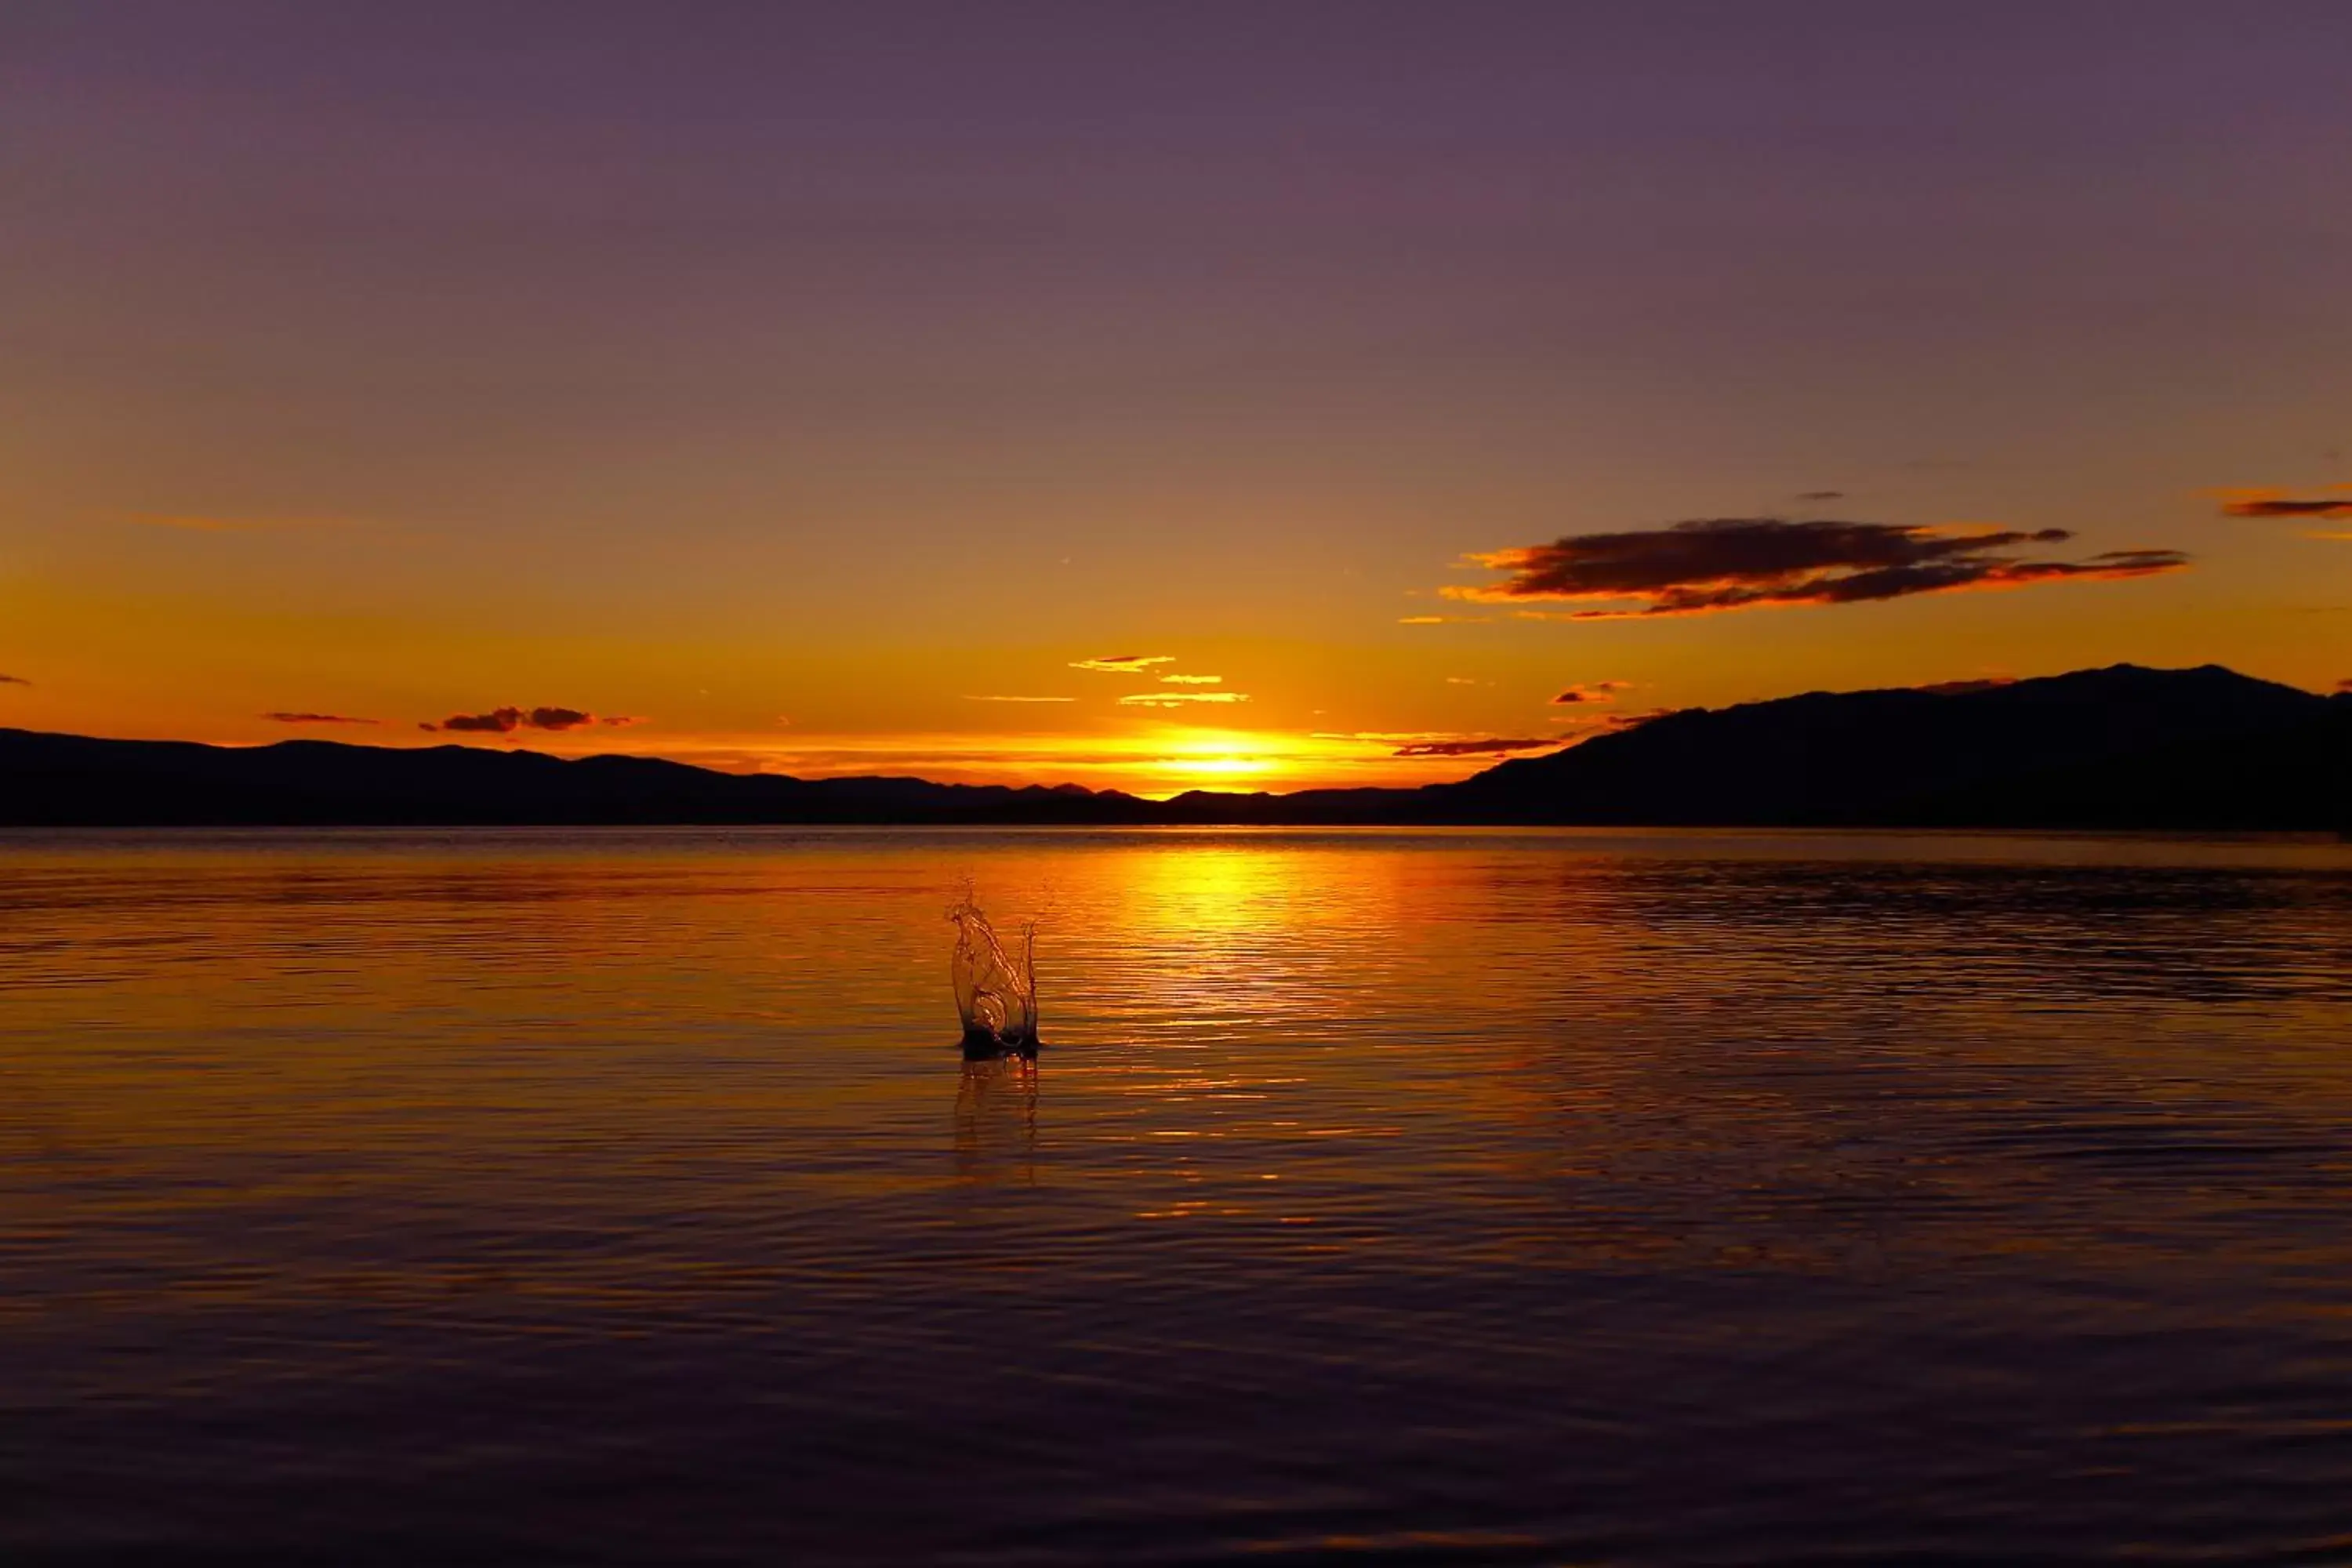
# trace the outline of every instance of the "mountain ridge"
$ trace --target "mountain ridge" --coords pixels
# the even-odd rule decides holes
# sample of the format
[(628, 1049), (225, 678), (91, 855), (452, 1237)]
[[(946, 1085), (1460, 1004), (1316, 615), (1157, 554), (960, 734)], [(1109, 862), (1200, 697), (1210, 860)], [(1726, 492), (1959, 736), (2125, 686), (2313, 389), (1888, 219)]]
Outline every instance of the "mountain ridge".
[(656, 758), (608, 752), (577, 759), (460, 745), (395, 749), (299, 738), (256, 748), (121, 740), (0, 729), (0, 826), (711, 824), (1280, 825), (1594, 824), (1679, 826), (2116, 827), (2343, 831), (2352, 821), (2347, 789), (2352, 695), (2323, 696), (2209, 665), (2174, 671), (2122, 664), (2013, 682), (1825, 691), (1665, 714), (1542, 756), (1508, 759), (1465, 780), (1406, 788), (1328, 788), (1282, 795), (1190, 791), (1163, 801), (1069, 784), (957, 784), (885, 775), (822, 779), (722, 773)]

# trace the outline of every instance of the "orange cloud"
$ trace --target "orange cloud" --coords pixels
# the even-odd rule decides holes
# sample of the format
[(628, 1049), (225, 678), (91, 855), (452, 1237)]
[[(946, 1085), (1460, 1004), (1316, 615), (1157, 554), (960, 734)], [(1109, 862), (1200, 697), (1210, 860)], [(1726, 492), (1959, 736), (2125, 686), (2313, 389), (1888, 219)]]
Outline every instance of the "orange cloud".
[(1108, 673), (1138, 674), (1146, 672), (1149, 667), (1174, 661), (1174, 656), (1144, 656), (1131, 655), (1103, 656), (1070, 662), (1069, 668)]
[(265, 720), (288, 725), (377, 725), (382, 721), (375, 719), (335, 714), (293, 711), (271, 711), (259, 715)]
[(11, 675), (0, 674), (0, 685), (15, 685), (30, 687), (32, 683), (28, 680), (23, 678)]
[(1192, 704), (1207, 703), (1228, 704), (1245, 702), (1250, 700), (1248, 695), (1231, 691), (1192, 691), (1180, 692), (1144, 693), (1123, 696), (1118, 700), (1119, 706), (1173, 708)]
[(1485, 624), (1490, 622), (1493, 617), (1484, 616), (1463, 616), (1438, 615), (1415, 615), (1399, 618), (1398, 624), (1412, 626), (1452, 624)]
[(963, 700), (981, 702), (1025, 704), (1074, 702), (1076, 699), (1066, 696), (990, 695), (967, 695)]
[(1161, 683), (1190, 685), (1215, 685), (1222, 684), (1223, 678), (1220, 675), (1169, 673), (1160, 675), (1157, 678)]
[(2140, 576), (2183, 569), (2189, 558), (2179, 551), (2145, 549), (2105, 552), (2081, 561), (2019, 559), (2020, 546), (2063, 542), (2073, 535), (2062, 529), (1958, 531), (1867, 522), (1718, 519), (1687, 521), (1663, 529), (1569, 536), (1546, 544), (1474, 554), (1470, 562), (1510, 574), (1502, 584), (1443, 589), (1451, 597), (1496, 604), (1540, 600), (1632, 602), (1629, 606), (1575, 610), (1556, 618), (1582, 620), (1678, 616), (1777, 605), (1848, 604), (1974, 588), (2012, 587), (2063, 578), (2105, 579)]

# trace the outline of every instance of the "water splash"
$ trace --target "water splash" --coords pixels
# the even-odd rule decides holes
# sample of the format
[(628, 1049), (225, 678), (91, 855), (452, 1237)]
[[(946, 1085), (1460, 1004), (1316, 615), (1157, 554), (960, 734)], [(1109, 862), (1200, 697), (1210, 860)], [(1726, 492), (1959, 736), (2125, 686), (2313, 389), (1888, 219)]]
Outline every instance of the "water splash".
[(952, 985), (963, 1031), (963, 1047), (967, 1057), (989, 1057), (1010, 1051), (1034, 1058), (1038, 1047), (1034, 967), (1035, 921), (1023, 923), (1013, 952), (1008, 952), (967, 885), (945, 916), (959, 928), (951, 964)]

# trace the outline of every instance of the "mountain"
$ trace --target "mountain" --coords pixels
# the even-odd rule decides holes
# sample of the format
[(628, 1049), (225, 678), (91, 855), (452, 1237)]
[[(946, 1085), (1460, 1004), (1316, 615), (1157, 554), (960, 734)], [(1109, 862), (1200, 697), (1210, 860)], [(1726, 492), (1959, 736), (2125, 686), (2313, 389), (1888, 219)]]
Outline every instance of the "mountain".
[(2346, 739), (2352, 704), (2211, 667), (2170, 671), (2121, 665), (2045, 679), (1959, 689), (1905, 689), (1808, 695), (1719, 710), (1680, 712), (1547, 756), (1511, 761), (1440, 791), (1449, 819), (1594, 823), (2261, 828), (2341, 826), (2347, 820)]
[(1663, 716), (1549, 755), (1508, 761), (1463, 782), (1408, 789), (1314, 790), (1285, 795), (1191, 792), (1164, 803), (1072, 786), (973, 786), (880, 777), (815, 780), (724, 773), (657, 760), (610, 755), (566, 761), (540, 753), (451, 745), (398, 750), (301, 740), (250, 749), (0, 731), (0, 825), (879, 824), (1602, 824), (2346, 830), (2352, 819), (2352, 696), (2325, 698), (2212, 666), (2174, 671), (2121, 666), (2010, 684), (1822, 693)]
[(452, 745), (404, 750), (301, 740), (253, 748), (111, 740), (0, 730), (0, 823), (11, 826), (698, 824), (1114, 823), (1152, 820), (1153, 804), (1122, 794), (1061, 787), (955, 785), (890, 777), (816, 780), (727, 773), (655, 759), (606, 755), (568, 761), (536, 752)]
[(2171, 671), (2124, 665), (2012, 683), (1811, 694), (1727, 708), (1671, 713), (1550, 754), (1505, 762), (1467, 780), (1411, 791), (1316, 791), (1285, 796), (1181, 795), (1167, 804), (1181, 821), (1293, 824), (1387, 823), (1960, 826), (2343, 830), (2352, 817), (2352, 695), (2326, 698), (2210, 666)]

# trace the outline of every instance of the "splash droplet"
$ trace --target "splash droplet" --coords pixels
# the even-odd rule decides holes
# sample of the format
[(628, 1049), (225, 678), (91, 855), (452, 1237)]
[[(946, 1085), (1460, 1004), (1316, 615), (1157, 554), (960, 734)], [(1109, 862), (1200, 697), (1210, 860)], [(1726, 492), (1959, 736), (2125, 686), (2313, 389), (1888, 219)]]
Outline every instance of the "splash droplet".
[(951, 979), (967, 1056), (995, 1056), (1009, 1051), (1034, 1057), (1038, 1046), (1034, 966), (1035, 923), (1023, 924), (1013, 951), (1008, 952), (968, 886), (945, 915), (959, 930), (951, 963)]

